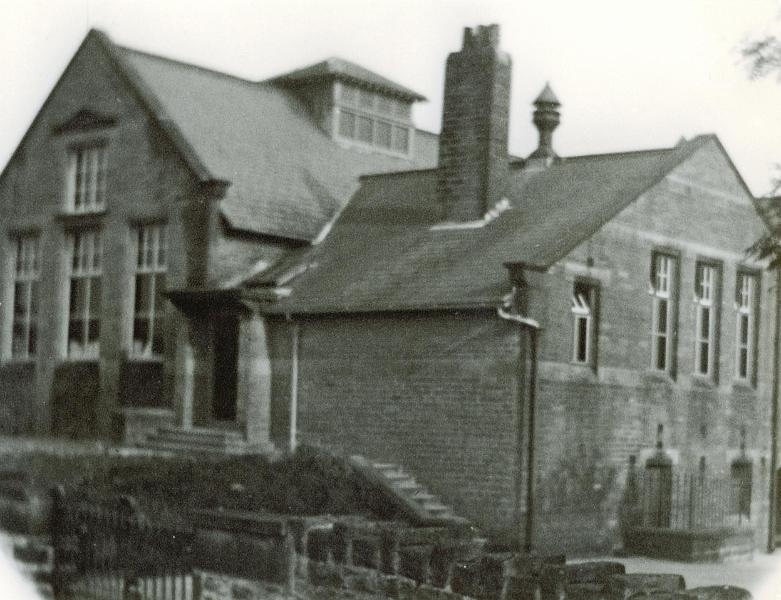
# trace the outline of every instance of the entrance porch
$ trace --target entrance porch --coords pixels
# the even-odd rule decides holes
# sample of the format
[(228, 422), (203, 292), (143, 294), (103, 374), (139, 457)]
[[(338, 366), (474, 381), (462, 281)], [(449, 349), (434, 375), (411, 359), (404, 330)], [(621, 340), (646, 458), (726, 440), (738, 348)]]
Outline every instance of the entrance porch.
[(173, 292), (170, 299), (185, 317), (177, 335), (172, 395), (174, 412), (173, 427), (162, 427), (143, 444), (163, 450), (235, 453), (271, 453), (274, 449), (270, 435), (271, 391), (271, 372), (266, 323), (255, 307), (241, 301), (232, 290), (208, 292)]

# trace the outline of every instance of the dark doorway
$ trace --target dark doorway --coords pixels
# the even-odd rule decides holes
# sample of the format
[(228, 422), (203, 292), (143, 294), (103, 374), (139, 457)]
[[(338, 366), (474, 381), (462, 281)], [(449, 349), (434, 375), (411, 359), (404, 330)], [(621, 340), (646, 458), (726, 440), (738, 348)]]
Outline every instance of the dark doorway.
[(233, 421), (236, 417), (236, 395), (239, 322), (237, 317), (232, 315), (218, 315), (214, 322), (214, 360), (212, 406), (212, 419), (220, 421)]

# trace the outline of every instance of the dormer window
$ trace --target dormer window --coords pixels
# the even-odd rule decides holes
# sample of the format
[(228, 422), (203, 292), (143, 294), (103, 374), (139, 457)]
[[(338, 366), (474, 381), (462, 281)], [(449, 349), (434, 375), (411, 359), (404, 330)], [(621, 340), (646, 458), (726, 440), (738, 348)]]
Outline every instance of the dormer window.
[(106, 144), (92, 144), (71, 147), (68, 154), (66, 181), (66, 207), (69, 212), (78, 214), (85, 213), (102, 212), (105, 208), (106, 182)]
[(341, 82), (337, 84), (336, 98), (337, 102), (337, 136), (342, 139), (404, 155), (410, 154), (410, 127), (411, 103), (380, 92), (376, 92)]

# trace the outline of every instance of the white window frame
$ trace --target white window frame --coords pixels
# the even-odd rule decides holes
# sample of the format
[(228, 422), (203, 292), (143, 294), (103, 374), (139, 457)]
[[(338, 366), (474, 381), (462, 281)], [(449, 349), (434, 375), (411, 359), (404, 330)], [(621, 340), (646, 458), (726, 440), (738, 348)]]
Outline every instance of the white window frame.
[[(674, 346), (673, 331), (674, 309), (677, 261), (675, 256), (661, 252), (656, 252), (652, 254), (653, 268), (653, 279), (651, 283), (652, 307), (651, 332), (652, 341), (651, 346), (651, 369), (672, 375)], [(659, 361), (659, 354), (662, 347), (664, 348), (664, 364), (660, 366)], [(664, 317), (664, 330), (660, 328), (662, 313)]]
[(82, 144), (71, 147), (68, 151), (66, 181), (66, 211), (75, 214), (86, 214), (105, 211), (106, 202), (106, 176), (107, 146), (103, 142), (93, 144)]
[[(583, 282), (575, 282), (571, 298), (571, 312), (573, 316), (573, 330), (572, 361), (577, 364), (592, 365), (594, 356), (593, 352), (595, 331), (594, 327), (595, 311), (594, 305), (596, 292), (593, 285)], [(586, 334), (584, 338), (585, 347), (581, 346), (581, 327), (585, 327)]]
[[(740, 381), (749, 383), (753, 381), (756, 347), (754, 342), (756, 329), (757, 294), (759, 279), (757, 274), (743, 271), (739, 271), (737, 275), (736, 290), (736, 325), (735, 338), (736, 342), (735, 365), (735, 378)], [(745, 373), (741, 373), (743, 362), (742, 357), (745, 352)], [(743, 334), (743, 323), (745, 323), (745, 341)]]
[[(103, 255), (102, 232), (99, 228), (86, 228), (68, 232), (68, 240), (70, 251), (69, 285), (66, 340), (66, 354), (68, 358), (74, 360), (98, 358), (100, 350), (100, 332), (102, 305), (102, 269)], [(74, 304), (73, 290), (76, 283), (80, 284), (83, 295), (81, 313), (74, 313)], [(76, 340), (71, 336), (73, 322), (81, 322), (80, 334)], [(90, 341), (90, 326), (95, 322), (97, 331), (94, 340)], [(92, 306), (97, 303), (97, 314), (93, 313)]]
[[(40, 276), (40, 237), (38, 233), (20, 233), (13, 236), (15, 251), (12, 292), (13, 296), (11, 307), (11, 336), (10, 359), (15, 360), (29, 360), (35, 358), (38, 348), (38, 309), (40, 298), (39, 284)], [(17, 294), (18, 290), (23, 290), (22, 295), (24, 299), (21, 312), (16, 312), (19, 305)], [(20, 327), (23, 332), (21, 348), (17, 343), (17, 332)]]
[[(699, 261), (697, 261), (695, 271), (696, 284), (695, 289), (695, 361), (694, 368), (696, 375), (709, 378), (714, 376), (717, 357), (716, 345), (717, 337), (717, 309), (719, 278), (719, 269), (715, 265)], [(703, 370), (703, 360), (705, 365)]]
[[(164, 223), (140, 224), (134, 228), (136, 257), (133, 281), (133, 295), (134, 303), (132, 317), (132, 331), (130, 357), (135, 358), (153, 358), (162, 356), (162, 350), (155, 351), (155, 336), (164, 334), (157, 329), (162, 327), (161, 320), (165, 307), (157, 304), (160, 297), (159, 286), (165, 287), (165, 278), (167, 270), (167, 229)], [(147, 280), (147, 309), (143, 311), (139, 309), (137, 293), (141, 278)], [(142, 321), (146, 323), (146, 334), (145, 339), (139, 335), (138, 323)]]

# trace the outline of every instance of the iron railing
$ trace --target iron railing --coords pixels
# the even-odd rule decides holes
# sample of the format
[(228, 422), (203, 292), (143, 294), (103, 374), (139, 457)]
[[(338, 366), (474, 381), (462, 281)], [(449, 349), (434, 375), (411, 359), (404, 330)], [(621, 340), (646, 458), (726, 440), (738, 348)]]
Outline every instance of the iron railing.
[(629, 502), (634, 504), (635, 524), (643, 526), (685, 530), (708, 529), (751, 525), (751, 480), (746, 478), (720, 477), (700, 472), (690, 473), (661, 469), (650, 469), (631, 475), (635, 479), (627, 484), (635, 486), (634, 494), (629, 494)]
[(98, 600), (192, 600), (198, 598), (197, 579), (192, 577), (194, 531), (183, 524), (157, 518), (152, 522), (141, 513), (129, 497), (113, 505), (98, 504), (68, 498), (61, 492), (55, 492), (52, 527), (52, 544), (54, 551), (52, 586), (56, 600), (91, 598)]

